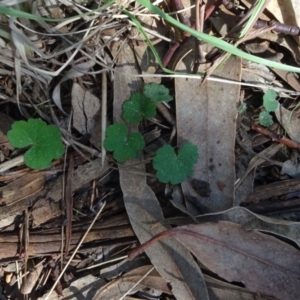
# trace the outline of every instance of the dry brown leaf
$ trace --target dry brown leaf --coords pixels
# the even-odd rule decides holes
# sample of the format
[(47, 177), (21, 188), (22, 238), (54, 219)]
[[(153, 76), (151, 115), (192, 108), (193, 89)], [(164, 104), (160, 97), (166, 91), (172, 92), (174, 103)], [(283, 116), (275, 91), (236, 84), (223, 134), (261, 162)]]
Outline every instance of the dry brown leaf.
[(6, 205), (10, 205), (25, 198), (33, 195), (42, 189), (44, 185), (45, 181), (45, 176), (38, 172), (31, 172), (19, 178), (5, 186), (0, 189), (0, 201)]
[(60, 91), (61, 93), (61, 85), (66, 81), (70, 79), (72, 79), (83, 76), (86, 73), (95, 65), (95, 62), (90, 60), (86, 62), (77, 64), (65, 73), (63, 77), (58, 83), (55, 87), (52, 94), (52, 98), (54, 102), (61, 111), (64, 112), (62, 105)]
[(82, 134), (91, 134), (90, 142), (99, 149), (101, 149), (101, 119), (100, 100), (94, 95), (89, 91), (84, 89), (78, 84), (74, 82), (72, 89), (72, 97), (73, 119), (73, 127), (77, 130)]
[(298, 299), (300, 291), (300, 252), (288, 244), (279, 240), (272, 236), (266, 235), (255, 230), (251, 231), (247, 231), (241, 226), (231, 222), (221, 221), (217, 223), (206, 223), (195, 225), (182, 226), (166, 231), (144, 245), (133, 250), (129, 257), (133, 258), (145, 249), (160, 239), (169, 237), (173, 237), (193, 253), (196, 258), (210, 270), (226, 280), (232, 282), (240, 282), (245, 285), (246, 289), (250, 291), (273, 296), (279, 299), (290, 300)]
[(40, 278), (40, 275), (43, 269), (43, 264), (41, 263), (34, 268), (30, 270), (28, 275), (26, 276), (26, 280), (24, 281), (23, 282), (20, 292), (23, 294), (27, 294), (31, 293), (32, 289), (33, 289), (37, 282)]
[(61, 208), (59, 203), (52, 201), (47, 201), (46, 199), (42, 198), (36, 202), (32, 208), (31, 213), (33, 221), (33, 227), (37, 227), (41, 224), (46, 223), (48, 220), (53, 219), (61, 215)]
[(291, 240), (296, 243), (300, 248), (300, 223), (272, 218), (256, 214), (243, 207), (234, 207), (230, 209), (219, 213), (207, 214), (196, 218), (200, 223), (209, 222), (228, 221), (236, 223), (240, 225), (246, 230), (257, 230), (274, 234), (287, 238)]
[[(148, 288), (156, 290), (162, 293), (171, 294), (171, 292), (166, 281), (154, 270), (150, 274), (146, 276), (144, 275), (148, 272), (154, 267), (150, 266), (142, 266), (127, 273), (103, 287), (95, 296), (92, 300), (117, 300), (121, 298), (124, 294), (131, 290), (130, 295), (142, 289)], [(142, 279), (142, 280), (139, 284), (138, 282)], [(142, 278), (145, 276), (144, 280)]]
[(274, 111), (278, 120), (281, 124), (290, 138), (298, 143), (300, 143), (300, 130), (299, 132), (300, 125), (299, 112), (293, 112), (286, 109), (281, 105)]
[[(186, 197), (191, 200), (196, 198), (197, 203), (200, 203), (205, 212), (214, 212), (227, 209), (233, 206), (234, 200), (235, 164), (235, 156), (234, 152), (237, 110), (237, 105), (240, 95), (240, 85), (230, 85), (227, 83), (207, 81), (200, 86), (200, 81), (196, 79), (184, 78), (175, 78), (175, 83), (177, 118), (178, 142), (180, 144), (187, 140), (197, 145), (200, 157), (194, 169), (194, 178), (207, 182), (211, 191), (209, 195), (205, 197), (197, 194), (196, 192), (187, 181), (182, 184), (183, 191)], [(231, 56), (222, 67), (221, 67), (213, 74), (233, 80), (240, 80), (241, 72), (241, 62), (239, 58)], [(194, 59), (194, 44), (186, 46), (185, 52), (183, 51), (181, 56), (182, 60), (178, 57), (178, 63), (174, 62), (175, 70), (180, 71), (191, 70)], [(204, 44), (204, 51), (208, 51), (209, 47)]]
[(276, 300), (276, 298), (263, 295), (258, 296), (257, 293), (247, 291), (245, 288), (238, 287), (235, 285), (219, 280), (216, 279), (206, 275), (204, 275), (205, 281), (208, 287), (209, 297), (210, 300), (268, 300)]
[(55, 290), (49, 296), (48, 292), (41, 297), (37, 299), (40, 300), (46, 300), (44, 299), (51, 300), (63, 299), (74, 300), (83, 300), (92, 299), (92, 298), (96, 293), (99, 288), (103, 287), (106, 283), (104, 279), (99, 279), (94, 276), (90, 275), (87, 275), (72, 282), (71, 285), (67, 288), (63, 290), (63, 298), (59, 298)]
[[(178, 243), (170, 240), (159, 243), (148, 249), (146, 253), (154, 266), (159, 273), (171, 286), (173, 295), (178, 299), (192, 299), (196, 300), (208, 299), (208, 295), (202, 274), (200, 269), (188, 251)], [(142, 243), (148, 240), (157, 233), (165, 230), (167, 228), (161, 225), (153, 231), (151, 229), (152, 224), (156, 223), (164, 218), (159, 202), (151, 188), (146, 184), (146, 176), (133, 173), (127, 171), (138, 171), (140, 174), (145, 172), (145, 165), (141, 163), (132, 169), (129, 165), (120, 166), (120, 182), (123, 194), (125, 206), (133, 229), (138, 239)], [(132, 92), (142, 89), (141, 81), (125, 76), (116, 71), (114, 85), (115, 89), (114, 98), (114, 116), (116, 116), (117, 121), (121, 121), (122, 108), (123, 101), (127, 100)], [(129, 46), (123, 48), (123, 51), (117, 65), (117, 71), (121, 71), (129, 74), (137, 73), (138, 68), (135, 63), (135, 57)], [(128, 163), (138, 164), (139, 160), (135, 160)]]
[(272, 145), (260, 152), (260, 156), (254, 156), (249, 163), (245, 172), (241, 178), (239, 180), (235, 186), (235, 188), (238, 188), (243, 181), (251, 171), (257, 169), (255, 168), (264, 162), (265, 162), (265, 159), (261, 158), (262, 157), (270, 158), (276, 154), (283, 146), (283, 144), (272, 144)]

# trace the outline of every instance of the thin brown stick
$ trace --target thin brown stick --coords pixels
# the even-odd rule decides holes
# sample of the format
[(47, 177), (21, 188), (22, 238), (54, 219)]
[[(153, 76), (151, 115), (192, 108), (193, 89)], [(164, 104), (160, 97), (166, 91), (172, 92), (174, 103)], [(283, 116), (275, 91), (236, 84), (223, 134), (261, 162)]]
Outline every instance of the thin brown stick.
[(300, 144), (294, 141), (283, 136), (277, 134), (269, 129), (263, 127), (257, 124), (253, 124), (251, 127), (251, 129), (268, 137), (273, 141), (276, 142), (281, 143), (291, 148), (297, 149), (300, 150)]
[(73, 204), (72, 189), (72, 185), (74, 173), (74, 160), (72, 154), (69, 160), (67, 179), (65, 193), (65, 208), (67, 221), (67, 225), (65, 227), (66, 232), (65, 235), (66, 238), (65, 243), (65, 257), (68, 255), (70, 247), (70, 243), (72, 236), (72, 229), (73, 209)]
[[(206, 1), (200, 0), (196, 0), (196, 7), (195, 14), (196, 12), (195, 25), (195, 29), (200, 32), (203, 32), (204, 24)], [(205, 54), (203, 50), (202, 43), (202, 41), (196, 38), (195, 43), (195, 58), (193, 70), (193, 72), (195, 75), (198, 71), (200, 64), (205, 62)]]
[(88, 228), (86, 232), (81, 239), (77, 246), (74, 250), (72, 254), (67, 263), (63, 269), (53, 285), (46, 297), (45, 300), (48, 300), (51, 294), (56, 286), (63, 275), (74, 257), (81, 246), (85, 238), (89, 232), (100, 215), (104, 208), (106, 204), (106, 202), (105, 200), (102, 206), (96, 215)]

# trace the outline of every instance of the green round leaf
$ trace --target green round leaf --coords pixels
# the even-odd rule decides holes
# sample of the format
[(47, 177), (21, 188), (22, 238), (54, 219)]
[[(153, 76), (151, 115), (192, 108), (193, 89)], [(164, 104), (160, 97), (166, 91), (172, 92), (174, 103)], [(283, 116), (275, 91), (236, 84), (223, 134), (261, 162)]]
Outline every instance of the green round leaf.
[(150, 99), (142, 94), (138, 93), (134, 93), (130, 98), (130, 99), (124, 102), (123, 107), (123, 111), (122, 118), (127, 122), (130, 124), (137, 124), (141, 121), (143, 117), (147, 118), (151, 118), (155, 116), (156, 112), (156, 106), (155, 102)]
[(143, 136), (139, 133), (133, 133), (128, 136), (128, 129), (124, 124), (120, 123), (115, 123), (115, 124), (108, 126), (106, 132), (106, 138), (104, 141), (104, 146), (107, 151), (113, 152), (113, 157), (119, 162), (123, 162), (131, 158), (135, 158), (139, 155), (141, 151), (145, 146), (145, 142)]
[(123, 144), (126, 142), (128, 130), (126, 126), (124, 124), (120, 123), (114, 123), (114, 124), (107, 127), (106, 132), (106, 138), (104, 141), (104, 146), (106, 150), (111, 152), (114, 151), (119, 148), (121, 149)]
[(7, 135), (10, 143), (17, 148), (21, 148), (32, 145), (32, 146), (24, 155), (24, 160), (27, 166), (36, 169), (40, 169), (47, 168), (51, 166), (51, 160), (60, 158), (63, 155), (65, 150), (63, 145), (61, 141), (61, 133), (57, 127), (52, 125), (48, 125), (40, 119), (29, 119), (28, 122), (23, 121), (19, 121), (15, 122), (12, 126), (12, 130), (8, 131)]
[(151, 99), (156, 103), (165, 101), (166, 102), (173, 100), (172, 96), (169, 95), (169, 89), (167, 88), (163, 85), (155, 83), (149, 83), (151, 84), (146, 84), (144, 87), (143, 94), (147, 97)]
[(185, 143), (180, 149), (178, 153), (178, 160), (183, 163), (183, 168), (185, 168), (185, 171), (187, 176), (191, 176), (193, 173), (193, 167), (197, 162), (199, 157), (198, 150), (197, 146), (191, 143)]
[(32, 139), (30, 136), (30, 130), (28, 122), (22, 121), (15, 121), (12, 126), (12, 130), (7, 131), (7, 136), (11, 145), (16, 148), (21, 148), (26, 147), (32, 144)]
[(187, 177), (192, 175), (193, 171), (193, 166), (198, 160), (198, 151), (196, 146), (190, 143), (186, 143), (180, 149), (177, 156), (174, 150), (170, 145), (166, 145), (159, 149), (156, 155), (153, 160), (153, 168), (157, 171), (156, 175), (160, 182), (166, 183), (171, 182), (171, 184), (178, 184), (184, 181)]
[(268, 112), (264, 110), (260, 112), (259, 117), (259, 121), (260, 125), (267, 127), (273, 124), (273, 119), (269, 112)]
[(274, 111), (278, 108), (279, 104), (277, 100), (276, 101), (277, 93), (275, 91), (270, 89), (264, 94), (263, 99), (263, 104), (266, 110), (270, 112)]

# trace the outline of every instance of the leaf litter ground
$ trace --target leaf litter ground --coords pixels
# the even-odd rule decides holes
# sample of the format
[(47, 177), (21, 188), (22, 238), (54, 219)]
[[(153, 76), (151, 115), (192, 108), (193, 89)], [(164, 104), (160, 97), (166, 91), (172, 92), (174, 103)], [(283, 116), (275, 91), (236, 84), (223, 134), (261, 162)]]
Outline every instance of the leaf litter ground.
[[(0, 154), (1, 240), (2, 296), (17, 300), (23, 292), (31, 299), (56, 299), (58, 294), (75, 298), (74, 287), (88, 299), (119, 299), (127, 293), (143, 300), (142, 292), (147, 292), (149, 297), (185, 299), (221, 299), (229, 295), (234, 299), (241, 299), (241, 295), (254, 299), (259, 292), (264, 298), (295, 299), (299, 293), (298, 249), (299, 241), (299, 201), (298, 164), (299, 134), (298, 99), (289, 95), (300, 91), (298, 80), (290, 74), (268, 69), (231, 57), (223, 67), (216, 70), (219, 76), (260, 86), (263, 79), (265, 86), (271, 85), (278, 94), (278, 102), (259, 89), (209, 81), (200, 86), (198, 80), (186, 78), (167, 79), (145, 76), (154, 73), (157, 67), (153, 54), (141, 36), (123, 18), (117, 19), (116, 6), (111, 5), (107, 10), (74, 20), (68, 20), (60, 26), (22, 19), (11, 21), (9, 29), (1, 34), (1, 81)], [(138, 126), (131, 126), (129, 134), (143, 133), (146, 146), (142, 156), (118, 165), (109, 152), (104, 161), (101, 155), (105, 122), (98, 126), (107, 116), (108, 122), (122, 122), (122, 110), (134, 92), (141, 92), (150, 99), (154, 98), (153, 90), (165, 103)], [(32, 118), (39, 118), (60, 128), (66, 148), (66, 158), (52, 162), (52, 167), (37, 172), (26, 168), (20, 156), (24, 154), (8, 143), (9, 132), (14, 121), (24, 121)], [(261, 57), (275, 59), (281, 55), (281, 62), (295, 63), (300, 57), (296, 43), (291, 37), (266, 31), (242, 45), (251, 53)], [(176, 152), (189, 177), (181, 186), (159, 184), (155, 178), (155, 171), (149, 161), (163, 144), (170, 144), (167, 155), (174, 156)], [(131, 262), (124, 258), (132, 248), (173, 226), (182, 231), (196, 220), (201, 224), (195, 227), (192, 240), (180, 235), (174, 240), (159, 242)], [(144, 26), (163, 35), (149, 35), (162, 59), (173, 42), (161, 22), (154, 25), (152, 17), (137, 16)], [(182, 44), (168, 66), (182, 73), (192, 71), (195, 57), (194, 44), (194, 40)], [(91, 9), (92, 3), (80, 6), (59, 4), (45, 10), (41, 4), (37, 6), (43, 17), (62, 18)], [(199, 159), (193, 173), (185, 160), (181, 159), (179, 147), (189, 140), (198, 146)], [(213, 33), (219, 36), (224, 34), (217, 24), (230, 24), (230, 13), (222, 6), (204, 24), (211, 22)], [(263, 105), (272, 112), (274, 124), (266, 129), (257, 125)], [(149, 82), (162, 82), (172, 91), (170, 96), (165, 90), (144, 89), (143, 80)], [(75, 84), (80, 84), (84, 100), (75, 105)], [(124, 147), (120, 154), (121, 158), (135, 158)], [(139, 5), (126, 7), (134, 14), (141, 12)], [(89, 226), (102, 207), (102, 213), (88, 232)], [(247, 104), (246, 111), (238, 115), (238, 106)], [(169, 168), (175, 173), (177, 166), (167, 165), (157, 173)], [(108, 81), (106, 86), (101, 73), (105, 68)], [(144, 72), (144, 79), (128, 76)], [(7, 35), (18, 50), (17, 54), (8, 41)], [(126, 42), (127, 36), (134, 36), (132, 44)], [(163, 179), (176, 185), (178, 179), (172, 179)], [(83, 244), (74, 252), (86, 232)], [(23, 283), (19, 278), (29, 270)], [(55, 292), (46, 294), (55, 284)], [(189, 11), (188, 15), (193, 20), (194, 11)], [(109, 262), (114, 258), (120, 258), (119, 262)], [(201, 263), (196, 262), (189, 249)], [(183, 6), (190, 7), (189, 3), (183, 1)], [(26, 138), (26, 131), (18, 140)], [(54, 145), (44, 146), (49, 150)], [(61, 272), (68, 261), (67, 269)], [(197, 245), (192, 244), (199, 238)]]

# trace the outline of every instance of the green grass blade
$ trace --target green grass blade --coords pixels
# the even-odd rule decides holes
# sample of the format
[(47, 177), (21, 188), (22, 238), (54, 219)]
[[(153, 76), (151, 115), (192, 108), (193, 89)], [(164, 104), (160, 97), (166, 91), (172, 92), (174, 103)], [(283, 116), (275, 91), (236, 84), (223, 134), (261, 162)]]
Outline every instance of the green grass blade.
[(250, 17), (244, 28), (242, 30), (240, 34), (240, 38), (244, 37), (249, 30), (255, 20), (257, 19), (258, 15), (259, 14), (260, 14), (262, 9), (265, 4), (266, 0), (260, 0), (257, 4), (253, 11), (253, 12)]
[(205, 42), (225, 51), (229, 53), (250, 61), (267, 66), (273, 68), (280, 69), (286, 71), (300, 73), (300, 68), (283, 64), (260, 58), (250, 54), (244, 52), (232, 45), (216, 37), (203, 33), (199, 32), (184, 25), (162, 11), (157, 7), (153, 5), (147, 0), (135, 0), (139, 3), (161, 17), (166, 21), (180, 29), (191, 34), (193, 36), (204, 41)]

